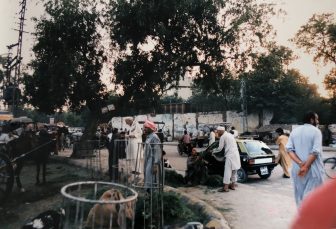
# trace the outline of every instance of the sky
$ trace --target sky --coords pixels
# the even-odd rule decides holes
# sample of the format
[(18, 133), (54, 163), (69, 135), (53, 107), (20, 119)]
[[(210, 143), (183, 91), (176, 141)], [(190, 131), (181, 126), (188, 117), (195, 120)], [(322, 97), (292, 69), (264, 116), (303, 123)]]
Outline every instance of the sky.
[[(327, 93), (324, 88), (323, 83), (324, 76), (329, 72), (332, 66), (322, 66), (322, 64), (318, 65), (313, 62), (313, 56), (306, 54), (289, 41), (289, 39), (294, 37), (295, 33), (299, 30), (300, 26), (304, 25), (313, 14), (328, 13), (336, 13), (336, 0), (257, 0), (260, 2), (274, 3), (286, 11), (288, 13), (280, 18), (274, 17), (271, 22), (277, 31), (276, 41), (281, 45), (291, 48), (299, 58), (290, 65), (290, 67), (298, 69), (303, 75), (308, 77), (310, 82), (317, 84), (318, 90), (322, 96), (327, 96)], [(18, 34), (14, 29), (18, 28), (18, 19), (19, 3), (22, 0), (0, 0), (0, 55), (7, 56), (7, 50), (6, 46), (17, 42)], [(27, 0), (26, 22), (25, 31), (29, 32), (33, 32), (34, 30), (33, 22), (31, 21), (31, 17), (39, 17), (43, 11), (41, 4), (37, 4), (38, 0)], [(23, 36), (23, 62), (26, 63), (30, 60), (32, 55), (31, 50), (33, 43), (33, 38), (31, 34), (25, 33)]]

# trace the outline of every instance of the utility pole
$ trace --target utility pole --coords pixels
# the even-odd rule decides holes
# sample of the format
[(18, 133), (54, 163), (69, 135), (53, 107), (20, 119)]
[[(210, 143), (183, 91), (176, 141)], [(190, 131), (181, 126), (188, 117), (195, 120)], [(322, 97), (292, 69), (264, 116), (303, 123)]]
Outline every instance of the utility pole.
[(243, 131), (246, 132), (248, 131), (248, 127), (247, 112), (246, 94), (246, 84), (244, 79), (241, 79), (240, 95), (241, 97), (241, 108), (243, 112)]
[[(7, 46), (8, 50), (8, 54), (6, 66), (6, 79), (4, 83), (4, 87), (5, 101), (8, 106), (8, 110), (12, 112), (13, 116), (15, 116), (17, 103), (19, 98), (17, 98), (20, 92), (19, 87), (19, 79), (21, 75), (22, 46), (23, 36), (24, 31), (23, 29), (25, 20), (26, 4), (26, 0), (20, 0), (20, 10), (18, 14), (19, 16), (19, 29), (17, 30), (19, 34), (17, 43), (13, 44)], [(17, 46), (16, 56), (12, 58), (12, 49)], [(12, 77), (12, 71), (14, 67), (14, 76)]]

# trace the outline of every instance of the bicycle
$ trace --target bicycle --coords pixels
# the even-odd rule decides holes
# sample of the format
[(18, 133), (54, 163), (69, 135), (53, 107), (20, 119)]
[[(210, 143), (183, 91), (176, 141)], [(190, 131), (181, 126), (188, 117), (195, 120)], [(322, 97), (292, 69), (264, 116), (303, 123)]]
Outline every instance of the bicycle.
[(326, 174), (329, 178), (336, 179), (336, 157), (329, 157), (331, 158), (327, 158), (323, 160), (325, 170)]

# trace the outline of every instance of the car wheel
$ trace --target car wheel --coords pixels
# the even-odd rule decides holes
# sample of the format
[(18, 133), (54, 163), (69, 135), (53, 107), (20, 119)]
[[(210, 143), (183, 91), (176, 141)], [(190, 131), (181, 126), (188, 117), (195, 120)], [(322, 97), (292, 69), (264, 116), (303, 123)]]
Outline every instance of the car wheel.
[(240, 168), (237, 172), (237, 174), (238, 182), (243, 183), (247, 181), (247, 175), (246, 171), (242, 168)]

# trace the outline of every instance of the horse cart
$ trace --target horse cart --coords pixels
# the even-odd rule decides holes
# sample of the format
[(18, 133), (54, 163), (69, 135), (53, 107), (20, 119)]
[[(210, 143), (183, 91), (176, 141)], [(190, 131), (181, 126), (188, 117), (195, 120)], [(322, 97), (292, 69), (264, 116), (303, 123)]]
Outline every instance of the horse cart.
[[(42, 166), (42, 172), (43, 182), (45, 182), (45, 175), (46, 169), (45, 165), (51, 151), (54, 151), (55, 145), (55, 140), (50, 137), (47, 131), (40, 131), (38, 136), (37, 134), (31, 130), (26, 132), (24, 131), (18, 138), (14, 138), (6, 143), (0, 144), (0, 204), (2, 204), (6, 199), (12, 191), (14, 183), (14, 177), (19, 189), (23, 190), (21, 182), (19, 177), (24, 163), (28, 158), (34, 160), (37, 165), (37, 170), (36, 183), (39, 183), (40, 166)], [(23, 120), (19, 120), (20, 122)]]

